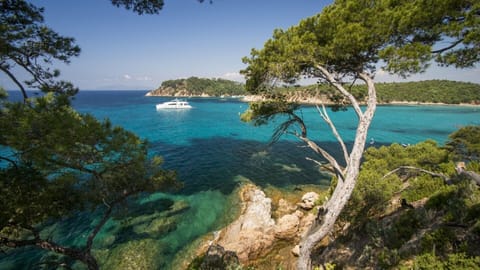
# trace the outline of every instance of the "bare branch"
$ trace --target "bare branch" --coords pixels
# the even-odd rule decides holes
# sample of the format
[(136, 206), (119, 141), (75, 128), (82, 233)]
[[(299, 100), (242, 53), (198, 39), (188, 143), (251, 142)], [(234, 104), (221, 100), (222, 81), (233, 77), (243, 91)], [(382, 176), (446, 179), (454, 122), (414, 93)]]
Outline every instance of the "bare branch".
[(317, 65), (317, 67), (325, 77), (328, 82), (334, 86), (337, 90), (341, 92), (341, 94), (348, 98), (352, 105), (358, 117), (361, 118), (363, 117), (363, 113), (357, 100), (354, 96), (341, 85), (327, 69), (320, 65)]
[(445, 183), (449, 183), (450, 179), (449, 177), (443, 174), (430, 171), (420, 168), (412, 166), (401, 166), (389, 172), (382, 177), (382, 179), (384, 179), (389, 176), (402, 170), (410, 170), (419, 172), (423, 173), (428, 174), (434, 177), (438, 177), (443, 179)]
[(335, 174), (341, 179), (344, 180), (345, 178), (343, 170), (333, 156), (331, 155), (325, 150), (317, 145), (316, 143), (305, 137), (298, 137), (307, 144), (312, 150), (326, 159), (333, 168), (335, 170)]
[(307, 157), (304, 159), (311, 161), (315, 163), (322, 168), (323, 168), (335, 174), (336, 174), (336, 171), (330, 166), (326, 166), (328, 165), (320, 162), (320, 161), (313, 159), (309, 157)]
[(343, 140), (337, 130), (335, 126), (329, 117), (325, 107), (323, 103), (322, 105), (322, 109), (321, 111), (318, 105), (316, 105), (317, 110), (322, 118), (330, 127), (333, 133), (340, 145), (342, 149), (345, 161), (348, 166), (349, 160), (349, 155), (346, 147)]

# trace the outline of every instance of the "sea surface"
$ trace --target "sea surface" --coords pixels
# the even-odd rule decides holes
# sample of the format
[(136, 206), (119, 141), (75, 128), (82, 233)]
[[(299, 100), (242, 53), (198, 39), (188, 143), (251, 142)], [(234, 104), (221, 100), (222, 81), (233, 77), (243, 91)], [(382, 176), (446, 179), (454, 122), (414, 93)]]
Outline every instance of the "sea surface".
[[(145, 97), (146, 91), (81, 91), (75, 98), (73, 105), (79, 112), (92, 114), (99, 119), (110, 119), (112, 123), (134, 132), (139, 136), (149, 141), (151, 153), (163, 156), (165, 168), (176, 170), (185, 187), (174, 194), (157, 193), (141, 198), (128, 206), (128, 211), (111, 219), (95, 240), (95, 253), (104, 269), (119, 269), (132, 260), (144, 269), (177, 269), (176, 263), (189, 254), (188, 249), (202, 237), (213, 233), (232, 220), (236, 213), (232, 192), (242, 181), (250, 181), (262, 187), (273, 186), (280, 189), (293, 190), (298, 186), (311, 184), (327, 186), (330, 178), (304, 157), (317, 157), (292, 136), (285, 135), (279, 142), (271, 144), (270, 139), (275, 127), (283, 121), (281, 117), (269, 125), (257, 127), (240, 121), (240, 115), (249, 105), (236, 99), (200, 98), (188, 98), (193, 109), (156, 111), (155, 104), (171, 99), (166, 97)], [(429, 138), (444, 144), (452, 132), (465, 125), (480, 125), (480, 107), (460, 106), (378, 106), (368, 137), (367, 145), (377, 147), (394, 143), (411, 145)], [(98, 214), (80, 213), (74, 217), (66, 219), (59, 223), (48, 226), (47, 232), (52, 239), (66, 244), (81, 245), (91, 227), (99, 218)], [(322, 122), (315, 107), (305, 105), (297, 112), (307, 124), (309, 136), (338, 156), (338, 146), (327, 125)], [(21, 252), (0, 255), (0, 269), (37, 269), (40, 258), (48, 259), (49, 254), (26, 248)], [(328, 112), (347, 145), (351, 145), (355, 135), (356, 119), (353, 109), (339, 112)], [(10, 92), (13, 98), (19, 98), (19, 92)]]

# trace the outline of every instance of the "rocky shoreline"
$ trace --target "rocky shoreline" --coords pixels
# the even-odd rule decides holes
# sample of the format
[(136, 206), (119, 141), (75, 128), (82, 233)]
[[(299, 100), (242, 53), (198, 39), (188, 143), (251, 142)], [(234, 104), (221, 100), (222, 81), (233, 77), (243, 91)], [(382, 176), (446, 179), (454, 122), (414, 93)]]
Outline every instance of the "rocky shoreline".
[[(282, 248), (287, 249), (289, 254), (283, 254), (280, 261), (275, 259), (276, 263), (280, 263), (288, 269), (294, 269), (299, 250), (298, 244), (316, 218), (316, 204), (320, 197), (316, 192), (306, 192), (296, 204), (281, 198), (274, 202), (257, 186), (251, 183), (247, 183), (242, 185), (238, 191), (241, 203), (241, 211), (237, 219), (216, 233), (214, 239), (207, 240), (198, 250), (197, 255), (201, 258), (200, 269), (228, 269), (228, 265), (256, 265), (257, 260), (267, 257), (281, 244)], [(275, 209), (272, 208), (275, 203)]]

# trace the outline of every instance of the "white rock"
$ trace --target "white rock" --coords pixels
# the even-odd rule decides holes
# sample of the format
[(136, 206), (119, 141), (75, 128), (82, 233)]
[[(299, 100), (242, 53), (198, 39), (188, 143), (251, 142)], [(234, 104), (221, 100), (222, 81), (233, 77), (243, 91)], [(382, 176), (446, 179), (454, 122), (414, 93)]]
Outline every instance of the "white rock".
[(317, 193), (313, 192), (308, 192), (302, 196), (302, 202), (298, 204), (300, 207), (306, 210), (310, 210), (311, 209), (315, 206), (315, 202), (319, 199), (319, 195)]

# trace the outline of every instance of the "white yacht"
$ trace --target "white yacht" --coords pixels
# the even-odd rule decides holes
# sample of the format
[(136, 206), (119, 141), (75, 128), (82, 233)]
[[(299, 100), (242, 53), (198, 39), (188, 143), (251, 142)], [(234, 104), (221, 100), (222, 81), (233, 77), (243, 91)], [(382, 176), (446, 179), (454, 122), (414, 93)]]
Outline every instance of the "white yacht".
[(165, 109), (189, 109), (193, 107), (187, 102), (188, 101), (178, 99), (176, 99), (162, 103), (156, 105), (156, 109), (158, 110)]

